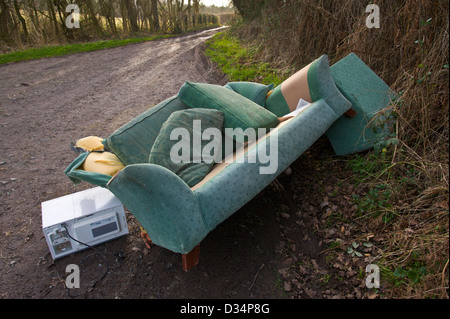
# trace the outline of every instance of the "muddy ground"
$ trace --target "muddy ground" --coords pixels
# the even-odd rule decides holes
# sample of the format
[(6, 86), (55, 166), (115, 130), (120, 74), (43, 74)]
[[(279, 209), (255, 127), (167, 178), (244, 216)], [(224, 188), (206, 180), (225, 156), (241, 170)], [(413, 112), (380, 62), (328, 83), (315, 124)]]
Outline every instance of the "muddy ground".
[[(130, 235), (96, 246), (101, 255), (90, 249), (53, 261), (43, 235), (41, 221), (41, 202), (93, 187), (85, 182), (75, 187), (63, 172), (76, 156), (68, 145), (76, 139), (91, 135), (106, 137), (123, 124), (153, 105), (175, 94), (186, 80), (219, 84), (225, 84), (227, 80), (203, 54), (205, 48), (204, 41), (216, 31), (195, 34), (99, 51), (4, 65), (0, 66), (0, 296), (5, 299), (100, 298), (267, 298), (274, 299), (371, 298), (375, 293), (365, 287), (365, 268), (377, 247), (366, 248), (362, 257), (352, 256), (345, 250), (361, 235), (352, 230), (354, 208), (350, 197), (354, 191), (349, 171), (342, 160), (334, 156), (331, 147), (325, 137), (319, 140), (291, 166), (293, 172), (288, 176), (282, 176), (207, 236), (202, 243), (199, 264), (188, 272), (181, 270), (181, 256), (156, 245), (148, 249), (140, 237), (139, 225), (127, 210)], [(80, 288), (67, 290), (65, 286), (67, 264), (78, 264), (81, 271)]]

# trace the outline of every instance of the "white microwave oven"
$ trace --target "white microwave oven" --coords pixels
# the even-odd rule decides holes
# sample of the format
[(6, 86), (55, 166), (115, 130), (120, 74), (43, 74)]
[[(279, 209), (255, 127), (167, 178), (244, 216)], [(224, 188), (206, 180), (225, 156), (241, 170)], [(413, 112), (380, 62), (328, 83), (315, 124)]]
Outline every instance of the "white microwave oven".
[(108, 189), (100, 187), (96, 187), (87, 190), (64, 196), (41, 203), (42, 213), (42, 225), (44, 234), (53, 259), (59, 258), (87, 248), (116, 238), (128, 234), (128, 227), (124, 208), (120, 200), (111, 193)]

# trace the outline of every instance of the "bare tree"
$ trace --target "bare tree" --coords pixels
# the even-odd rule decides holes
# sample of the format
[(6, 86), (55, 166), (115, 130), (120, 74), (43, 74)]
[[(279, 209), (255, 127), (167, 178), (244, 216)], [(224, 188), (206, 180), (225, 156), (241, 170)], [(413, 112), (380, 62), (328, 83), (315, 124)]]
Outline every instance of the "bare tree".
[(152, 21), (151, 25), (152, 27), (152, 31), (157, 32), (161, 31), (160, 30), (158, 7), (158, 1), (156, 0), (151, 0), (151, 9)]
[(115, 12), (116, 6), (117, 5), (116, 1), (110, 0), (99, 0), (100, 12), (101, 15), (106, 19), (107, 25), (111, 33), (115, 35), (117, 32)]
[[(135, 34), (139, 32), (162, 33), (168, 32), (173, 33), (180, 33), (194, 26), (218, 20), (211, 17), (199, 14), (200, 0), (67, 0), (0, 0), (0, 44), (19, 45), (23, 43), (34, 44), (41, 44), (49, 42), (67, 42), (98, 38), (107, 35), (124, 35)], [(66, 26), (66, 20), (71, 13), (66, 11), (67, 5), (75, 2), (80, 8), (80, 28), (70, 28)], [(119, 18), (122, 18), (122, 28), (120, 28)]]
[(129, 22), (130, 22), (131, 32), (135, 33), (139, 32), (139, 29), (137, 21), (137, 9), (134, 0), (122, 0), (125, 1), (125, 6), (127, 11)]
[(20, 9), (21, 11), (21, 9), (17, 0), (14, 0), (13, 2), (16, 13), (17, 16), (20, 22), (21, 23), (25, 38), (25, 41), (28, 42), (28, 31), (26, 23), (26, 21), (21, 14)]

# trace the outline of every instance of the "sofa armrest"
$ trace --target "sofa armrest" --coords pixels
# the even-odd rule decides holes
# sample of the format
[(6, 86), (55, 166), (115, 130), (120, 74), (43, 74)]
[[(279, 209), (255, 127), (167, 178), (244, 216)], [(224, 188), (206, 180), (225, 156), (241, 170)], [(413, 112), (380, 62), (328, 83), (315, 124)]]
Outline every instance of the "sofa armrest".
[(331, 74), (338, 88), (345, 97), (350, 102), (355, 113), (353, 117), (340, 117), (331, 127), (326, 134), (332, 145), (334, 150), (337, 155), (345, 155), (365, 151), (375, 146), (376, 142), (383, 139), (392, 129), (389, 121), (384, 122), (384, 129), (376, 128), (375, 119), (383, 121), (390, 117), (390, 106), (399, 96), (355, 54), (351, 53), (330, 67)]
[(171, 171), (161, 166), (153, 164), (134, 164), (126, 167), (114, 176), (106, 186), (119, 199), (136, 218), (149, 235), (153, 243), (178, 253), (188, 253), (209, 233), (205, 226), (196, 196), (184, 181)]
[(204, 217), (206, 225), (211, 229), (217, 226), (252, 199), (298, 158), (325, 133), (330, 126), (339, 117), (334, 111), (322, 98), (307, 107), (295, 117), (285, 121), (255, 143), (248, 146), (248, 148), (237, 153), (234, 162), (222, 166), (219, 171), (212, 172), (213, 177), (209, 176), (207, 180), (195, 188), (194, 192), (198, 198), (202, 211), (205, 212)]

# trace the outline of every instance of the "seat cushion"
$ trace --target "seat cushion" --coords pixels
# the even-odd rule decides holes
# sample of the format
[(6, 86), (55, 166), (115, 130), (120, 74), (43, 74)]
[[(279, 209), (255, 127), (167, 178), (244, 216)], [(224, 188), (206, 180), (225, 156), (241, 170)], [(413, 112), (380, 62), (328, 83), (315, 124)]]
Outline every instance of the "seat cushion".
[(215, 163), (216, 156), (221, 160), (222, 140), (221, 136), (223, 131), (224, 116), (222, 112), (214, 109), (205, 109), (198, 108), (173, 112), (164, 124), (163, 124), (159, 133), (150, 152), (148, 162), (154, 164), (160, 165), (170, 170), (176, 174), (191, 187), (201, 181), (210, 171)]
[[(267, 129), (276, 127), (279, 121), (277, 116), (256, 103), (233, 91), (222, 86), (210, 84), (186, 82), (181, 88), (178, 95), (181, 100), (187, 105), (192, 108), (201, 108), (214, 109), (222, 111), (224, 115), (224, 128), (230, 128), (234, 130), (239, 128), (245, 131), (248, 127), (258, 131), (258, 127)], [(239, 142), (245, 142), (246, 138), (245, 134), (233, 134), (233, 139)]]

